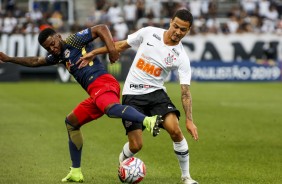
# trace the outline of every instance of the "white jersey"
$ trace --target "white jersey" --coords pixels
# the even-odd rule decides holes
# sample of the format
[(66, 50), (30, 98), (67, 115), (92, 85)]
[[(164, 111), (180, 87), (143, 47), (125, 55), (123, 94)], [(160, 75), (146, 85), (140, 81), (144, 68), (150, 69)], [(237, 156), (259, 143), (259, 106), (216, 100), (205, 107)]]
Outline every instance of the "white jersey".
[(131, 94), (132, 95), (138, 95), (147, 94), (160, 89), (166, 90), (164, 82), (167, 77), (172, 69), (177, 69), (179, 76), (180, 84), (186, 84), (190, 85), (191, 78), (191, 74), (190, 61), (187, 55), (181, 42), (177, 45), (173, 46), (169, 46), (164, 43), (163, 38), (165, 30), (160, 28), (152, 27), (145, 27), (132, 34), (128, 36), (127, 42), (130, 46), (134, 48), (138, 48), (136, 55), (130, 69), (124, 85), (122, 94), (125, 95)]

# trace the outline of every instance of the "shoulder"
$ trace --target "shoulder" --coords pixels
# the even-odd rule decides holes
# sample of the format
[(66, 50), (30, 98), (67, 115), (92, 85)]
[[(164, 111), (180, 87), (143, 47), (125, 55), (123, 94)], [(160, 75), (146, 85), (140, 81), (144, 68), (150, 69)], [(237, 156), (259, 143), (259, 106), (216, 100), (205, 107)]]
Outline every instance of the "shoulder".
[(164, 29), (156, 27), (150, 26), (148, 26), (141, 29), (144, 31), (153, 33), (151, 32), (163, 32), (164, 30)]
[(163, 32), (165, 31), (164, 29), (150, 26), (142, 28), (139, 30), (139, 34), (140, 34), (146, 37), (155, 37), (160, 40), (161, 40)]
[(184, 56), (184, 58), (188, 58), (188, 56), (182, 43), (183, 42), (179, 42), (179, 44), (175, 47), (174, 47), (173, 51), (177, 53), (176, 54), (183, 58)]
[(90, 36), (91, 36), (91, 32), (90, 28), (86, 28), (88, 29), (85, 29), (81, 31), (74, 33), (75, 34), (70, 34), (65, 40), (66, 43), (71, 45), (76, 43), (77, 42), (81, 42), (86, 39)]

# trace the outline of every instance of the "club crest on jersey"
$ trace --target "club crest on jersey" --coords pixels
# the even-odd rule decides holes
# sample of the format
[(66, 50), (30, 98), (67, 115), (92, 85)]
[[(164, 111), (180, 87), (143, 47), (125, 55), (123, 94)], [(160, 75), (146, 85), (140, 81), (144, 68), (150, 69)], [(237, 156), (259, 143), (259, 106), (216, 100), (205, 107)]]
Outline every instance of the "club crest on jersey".
[(175, 60), (177, 59), (173, 56), (175, 55), (171, 55), (169, 52), (168, 57), (165, 58), (164, 61), (167, 66), (172, 66), (174, 60)]
[(66, 68), (69, 72), (70, 70), (70, 68), (75, 64), (71, 63), (71, 59), (70, 61), (69, 59), (66, 63)]
[(64, 54), (65, 58), (69, 58), (70, 54), (70, 50), (66, 49), (64, 52)]

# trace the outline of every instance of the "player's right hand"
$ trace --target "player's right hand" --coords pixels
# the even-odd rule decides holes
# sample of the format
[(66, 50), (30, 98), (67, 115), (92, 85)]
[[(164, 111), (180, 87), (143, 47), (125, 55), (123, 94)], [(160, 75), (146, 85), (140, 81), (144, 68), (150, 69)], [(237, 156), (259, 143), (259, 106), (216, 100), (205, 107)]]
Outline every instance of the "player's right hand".
[(198, 134), (197, 128), (195, 124), (194, 125), (193, 121), (187, 119), (186, 122), (186, 128), (188, 132), (192, 135), (193, 139), (197, 141), (199, 139)]

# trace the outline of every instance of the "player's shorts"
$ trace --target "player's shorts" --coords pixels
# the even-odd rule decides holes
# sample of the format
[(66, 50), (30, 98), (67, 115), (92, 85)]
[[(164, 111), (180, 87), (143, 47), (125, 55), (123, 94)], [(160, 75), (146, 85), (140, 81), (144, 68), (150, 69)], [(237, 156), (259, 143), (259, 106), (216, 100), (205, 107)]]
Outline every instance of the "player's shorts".
[[(167, 114), (171, 112), (175, 113), (178, 119), (179, 119), (180, 115), (180, 113), (170, 99), (167, 94), (164, 90), (158, 90), (151, 93), (142, 95), (123, 95), (122, 100), (122, 104), (131, 106), (138, 110), (140, 112), (148, 116), (159, 115), (165, 116)], [(126, 130), (126, 133), (137, 129), (141, 129), (144, 130), (145, 128), (142, 124), (138, 123), (130, 123), (127, 121), (123, 120), (123, 124)]]
[(108, 74), (105, 74), (99, 77), (88, 86), (87, 91), (90, 96), (90, 97), (81, 102), (73, 111), (73, 112), (76, 116), (78, 119), (79, 124), (82, 125), (91, 121), (97, 119), (105, 114), (105, 108), (110, 104), (116, 103), (120, 103), (120, 86), (118, 82), (112, 75)]

